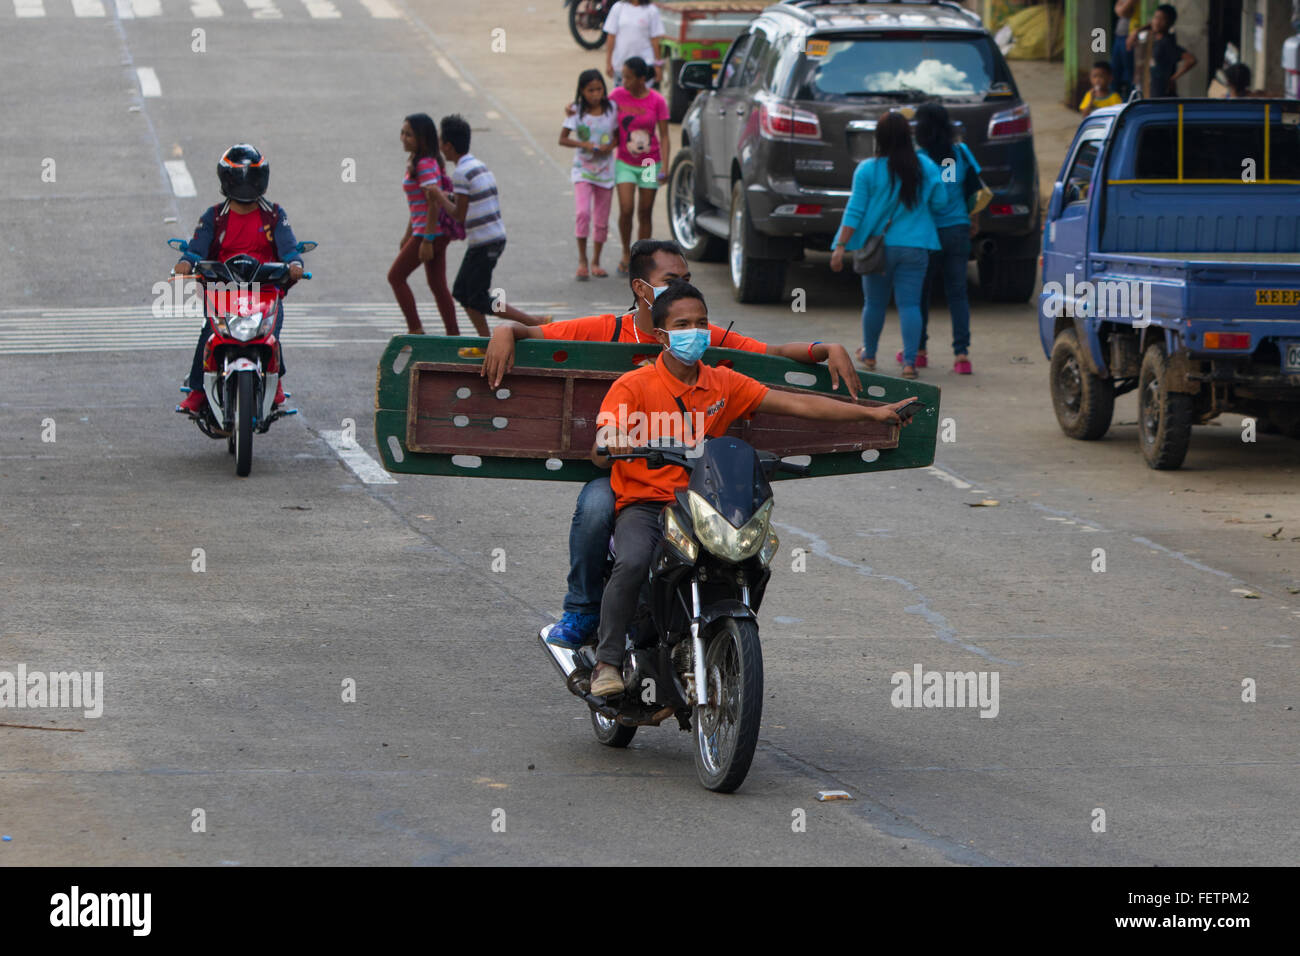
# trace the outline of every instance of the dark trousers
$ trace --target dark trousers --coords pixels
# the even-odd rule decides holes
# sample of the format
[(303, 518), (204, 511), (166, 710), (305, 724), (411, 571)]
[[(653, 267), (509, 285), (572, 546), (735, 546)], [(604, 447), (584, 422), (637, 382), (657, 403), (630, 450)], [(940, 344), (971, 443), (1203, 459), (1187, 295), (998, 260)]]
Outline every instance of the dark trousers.
[(427, 262), (421, 263), (419, 257), (422, 240), (413, 235), (402, 248), (387, 274), (387, 279), (394, 293), (408, 326), (408, 331), (414, 332), (422, 328), (414, 295), (407, 282), (409, 276), (423, 264), (426, 278), (448, 335), (459, 335), (454, 302), (446, 280), (446, 252), (450, 240), (448, 236), (441, 235), (433, 241), (433, 258)]
[(507, 241), (503, 239), (467, 248), (452, 287), (452, 297), (468, 310), (473, 310), (485, 315), (494, 314), (492, 297), (490, 291), (492, 274), (497, 262), (504, 250)]
[(596, 660), (622, 668), (626, 634), (635, 614), (643, 586), (646, 582), (653, 552), (661, 536), (659, 516), (664, 506), (663, 501), (629, 504), (617, 513), (614, 530), (615, 560), (611, 575), (605, 587), (601, 606)]
[[(203, 362), (205, 346), (211, 334), (209, 324), (205, 319), (195, 350), (187, 386), (193, 390), (203, 390)], [(277, 305), (277, 317), (275, 329), (275, 334), (278, 344), (284, 319), (283, 304), (281, 299)], [(285, 371), (285, 365), (282, 345), (278, 350), (279, 376), (283, 378)]]

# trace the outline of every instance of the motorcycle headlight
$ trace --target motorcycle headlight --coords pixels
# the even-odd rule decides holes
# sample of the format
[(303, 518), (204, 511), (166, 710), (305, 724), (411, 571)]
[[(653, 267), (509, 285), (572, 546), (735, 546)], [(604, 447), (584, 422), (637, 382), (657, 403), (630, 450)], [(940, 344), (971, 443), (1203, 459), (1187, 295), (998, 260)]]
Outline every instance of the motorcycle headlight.
[(769, 523), (773, 500), (766, 501), (749, 521), (737, 529), (712, 507), (704, 498), (694, 491), (688, 492), (695, 534), (704, 548), (719, 557), (733, 563), (738, 563), (756, 555), (769, 536)]
[(263, 321), (263, 312), (259, 311), (249, 315), (235, 316), (228, 317), (227, 322), (231, 337), (235, 338), (241, 341), (247, 341), (257, 336)]
[(665, 511), (664, 536), (667, 541), (679, 555), (692, 565), (698, 557), (698, 544), (680, 524), (673, 510), (669, 509)]
[(769, 532), (768, 538), (759, 553), (759, 561), (764, 568), (768, 567), (779, 550), (779, 539), (775, 532)]

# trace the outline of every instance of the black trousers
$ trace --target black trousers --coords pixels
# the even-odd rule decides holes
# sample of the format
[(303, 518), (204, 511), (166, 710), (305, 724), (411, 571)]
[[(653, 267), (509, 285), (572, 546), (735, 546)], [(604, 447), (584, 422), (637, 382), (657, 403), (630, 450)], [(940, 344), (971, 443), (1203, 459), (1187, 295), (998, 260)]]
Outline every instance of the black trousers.
[(626, 634), (633, 619), (649, 570), (654, 549), (662, 536), (658, 517), (664, 506), (662, 501), (626, 505), (616, 516), (614, 535), (615, 562), (602, 597), (596, 659), (621, 668), (624, 655)]

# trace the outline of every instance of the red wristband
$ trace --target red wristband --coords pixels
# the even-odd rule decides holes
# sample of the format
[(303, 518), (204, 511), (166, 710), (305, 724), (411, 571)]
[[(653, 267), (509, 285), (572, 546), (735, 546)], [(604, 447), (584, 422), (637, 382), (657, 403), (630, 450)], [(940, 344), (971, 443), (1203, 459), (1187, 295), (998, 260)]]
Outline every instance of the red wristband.
[(815, 345), (822, 344), (820, 341), (816, 341), (809, 344), (808, 349), (808, 353), (810, 361), (816, 362), (817, 361), (814, 356), (812, 350)]

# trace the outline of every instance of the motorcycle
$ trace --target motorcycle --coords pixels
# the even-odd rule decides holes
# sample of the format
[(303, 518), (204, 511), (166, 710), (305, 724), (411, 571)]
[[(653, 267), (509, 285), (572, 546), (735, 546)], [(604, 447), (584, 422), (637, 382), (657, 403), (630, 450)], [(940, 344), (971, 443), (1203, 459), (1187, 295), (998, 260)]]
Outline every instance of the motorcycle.
[(565, 0), (565, 5), (569, 7), (568, 21), (570, 31), (576, 42), (583, 48), (589, 50), (599, 49), (606, 42), (606, 35), (603, 31), (603, 26), (614, 0)]
[(682, 731), (695, 731), (695, 765), (700, 783), (713, 792), (733, 792), (743, 783), (755, 753), (762, 713), (763, 671), (757, 618), (780, 540), (770, 528), (773, 498), (769, 480), (778, 470), (806, 476), (808, 467), (790, 464), (739, 439), (727, 435), (705, 441), (701, 449), (682, 446), (640, 447), (609, 456), (611, 460), (644, 459), (652, 468), (670, 464), (689, 470), (689, 484), (660, 512), (661, 539), (654, 552), (638, 612), (626, 638), (622, 676), (626, 690), (619, 696), (597, 697), (589, 692), (595, 664), (594, 645), (572, 650), (545, 643), (552, 624), (543, 628), (538, 638), (563, 677), (568, 690), (588, 703), (596, 740), (609, 747), (626, 747), (640, 726), (656, 726), (673, 716)]
[[(240, 253), (223, 261), (203, 260), (193, 265), (194, 273), (204, 290), (204, 316), (211, 332), (204, 353), (204, 389), (208, 401), (199, 413), (191, 415), (201, 432), (214, 439), (226, 438), (228, 452), (234, 456), (236, 475), (245, 477), (251, 472), (253, 432), (265, 433), (273, 422), (298, 411), (273, 404), (279, 378), (279, 350), (275, 330), (281, 300), (290, 284), (289, 264), (280, 262), (263, 263), (252, 256)], [(188, 241), (172, 238), (167, 243), (180, 252), (188, 251)], [(314, 250), (317, 242), (298, 242), (296, 249), (300, 254)], [(310, 279), (312, 274), (304, 272), (302, 278)], [(181, 391), (187, 393), (191, 390), (183, 385)]]

